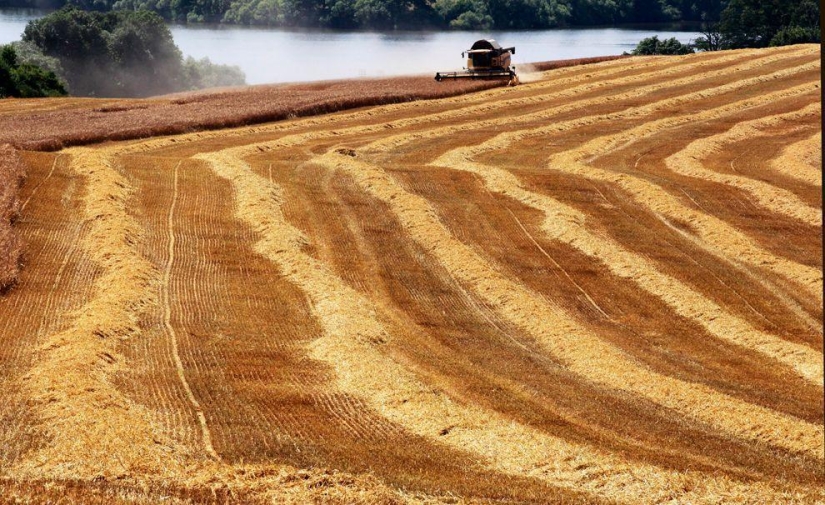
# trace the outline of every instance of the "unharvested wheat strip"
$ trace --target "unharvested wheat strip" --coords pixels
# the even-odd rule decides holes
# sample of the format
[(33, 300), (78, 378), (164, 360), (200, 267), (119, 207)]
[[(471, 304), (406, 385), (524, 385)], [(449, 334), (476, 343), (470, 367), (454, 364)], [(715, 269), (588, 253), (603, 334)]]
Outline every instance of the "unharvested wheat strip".
[[(742, 233), (720, 219), (686, 207), (675, 197), (653, 183), (641, 178), (597, 168), (585, 163), (585, 159), (604, 154), (662, 130), (696, 121), (711, 120), (786, 98), (797, 97), (819, 90), (819, 82), (812, 82), (756, 97), (737, 101), (699, 113), (682, 115), (648, 122), (643, 125), (592, 140), (576, 149), (554, 155), (547, 164), (550, 168), (616, 184), (632, 194), (637, 200), (656, 213), (689, 223), (695, 227), (705, 247), (728, 259), (733, 259), (771, 270), (793, 281), (800, 282), (822, 303), (822, 273), (818, 270), (777, 256), (763, 249)], [(730, 92), (745, 86), (789, 76), (819, 67), (819, 62), (815, 61), (801, 66), (746, 80), (664, 100), (614, 113), (586, 117), (536, 128), (502, 133), (479, 145), (461, 150), (466, 160), (484, 153), (504, 149), (524, 138), (554, 134), (605, 121), (643, 117), (662, 109)]]
[[(674, 499), (697, 503), (718, 501), (718, 497), (732, 497), (766, 493), (767, 500), (780, 500), (790, 498), (762, 482), (744, 484), (720, 477), (693, 472), (675, 472), (637, 462), (632, 463), (594, 448), (565, 441), (499, 416), (494, 412), (459, 403), (434, 391), (403, 366), (380, 351), (380, 343), (392, 337), (379, 322), (376, 312), (379, 308), (328, 270), (326, 266), (303, 252), (304, 236), (286, 221), (281, 209), (281, 189), (256, 173), (236, 155), (244, 149), (196, 155), (210, 164), (215, 172), (232, 183), (236, 199), (236, 216), (259, 233), (260, 239), (254, 248), (262, 255), (273, 261), (289, 279), (307, 293), (314, 313), (324, 330), (324, 336), (311, 345), (312, 356), (329, 364), (336, 372), (338, 386), (344, 392), (360, 398), (382, 415), (412, 432), (463, 451), (478, 454), (493, 469), (503, 473), (541, 478), (556, 486), (582, 490), (628, 503), (638, 502), (641, 497), (651, 503)], [(447, 426), (453, 427), (445, 436), (438, 435)]]
[(727, 144), (766, 135), (765, 128), (773, 127), (789, 121), (819, 116), (821, 106), (818, 101), (800, 110), (766, 117), (740, 123), (723, 133), (694, 141), (680, 151), (667, 158), (664, 163), (671, 171), (690, 177), (722, 183), (748, 191), (760, 205), (776, 213), (785, 215), (813, 226), (822, 226), (822, 210), (807, 205), (791, 192), (764, 182), (746, 177), (730, 174), (725, 174), (706, 168), (702, 162), (704, 158), (723, 150)]
[[(451, 117), (452, 112), (446, 112), (401, 119), (392, 122), (292, 134), (273, 141), (247, 146), (245, 155), (257, 150), (265, 152), (275, 149), (305, 144), (311, 141), (345, 136), (384, 132), (389, 128), (401, 128), (430, 122), (439, 118)], [(703, 79), (702, 75), (669, 81), (666, 85), (658, 83), (629, 92), (616, 95), (587, 100), (520, 116), (519, 121), (545, 119), (561, 113), (616, 100), (644, 96), (655, 90), (687, 84)], [(473, 129), (514, 123), (512, 117), (495, 119), (433, 129), (421, 132), (390, 137), (387, 141), (379, 140), (370, 145), (368, 149), (385, 150), (418, 138), (444, 135), (465, 129)], [(817, 66), (819, 62), (813, 62), (808, 64), (741, 81), (706, 91), (694, 93), (673, 99), (675, 104), (690, 101), (698, 96), (703, 98), (744, 88), (769, 80), (796, 74)], [(207, 138), (211, 138), (209, 134), (200, 133), (191, 135), (154, 139), (125, 146), (121, 152), (140, 152)], [(740, 66), (716, 72), (717, 76), (760, 67), (784, 59), (783, 55), (770, 54), (764, 57), (754, 59)], [(268, 127), (251, 127), (232, 131), (239, 134), (265, 133)], [(808, 47), (794, 51), (804, 55), (813, 52)], [(485, 109), (492, 107), (486, 103), (477, 107)], [(665, 101), (656, 103), (671, 105), (671, 101)], [(620, 82), (628, 82), (628, 78), (621, 78)], [(540, 128), (535, 135), (544, 133)], [(644, 75), (655, 75), (655, 71)], [(666, 75), (672, 72), (665, 70)], [(282, 127), (276, 124), (276, 129)]]
[[(301, 142), (308, 139), (359, 133), (381, 132), (388, 128), (397, 128), (468, 115), (479, 112), (497, 110), (501, 103), (490, 103), (489, 98), (508, 90), (494, 89), (480, 92), (471, 97), (464, 96), (441, 99), (424, 102), (415, 101), (372, 108), (366, 111), (348, 113), (323, 115), (299, 120), (223, 130), (216, 132), (205, 132), (139, 141), (122, 147), (122, 153), (135, 153), (193, 142), (230, 137), (243, 137), (255, 134), (293, 131), (303, 128), (328, 125), (336, 123), (369, 119), (380, 120), (380, 116), (393, 112), (405, 111), (425, 106), (429, 108), (434, 104), (445, 105), (468, 102), (484, 102), (479, 105), (437, 113), (424, 115), (415, 115), (394, 121), (363, 126), (350, 127), (337, 130), (304, 133)], [(584, 75), (554, 80), (555, 85), (567, 85), (587, 79)], [(621, 67), (613, 69), (608, 67), (602, 71), (607, 75), (629, 71), (626, 61)], [(592, 89), (603, 86), (591, 84), (575, 88), (579, 94), (583, 88)], [(532, 99), (513, 99), (506, 104), (518, 104)], [(642, 67), (655, 66), (655, 63), (646, 63)], [(573, 95), (567, 90), (564, 96)], [(569, 67), (561, 70), (575, 69), (577, 67)], [(541, 97), (532, 100), (544, 101)], [(287, 141), (287, 145), (295, 145)], [(658, 74), (654, 72), (649, 75)]]
[(807, 380), (819, 385), (823, 384), (823, 355), (803, 345), (795, 344), (756, 329), (740, 318), (730, 313), (681, 281), (660, 271), (654, 263), (628, 250), (607, 236), (589, 231), (586, 225), (587, 215), (553, 198), (526, 190), (515, 175), (500, 168), (470, 161), (467, 153), (473, 152), (473, 146), (463, 149), (455, 149), (437, 159), (431, 165), (472, 172), (482, 178), (488, 189), (514, 199), (544, 214), (542, 229), (549, 238), (566, 243), (603, 264), (615, 275), (632, 280), (642, 288), (662, 300), (679, 315), (697, 322), (714, 337), (757, 351), (791, 368)]
[[(814, 186), (821, 187), (822, 181), (821, 161), (822, 155), (822, 137), (820, 131), (808, 138), (787, 147), (778, 157), (771, 161), (770, 168), (786, 176)], [(817, 162), (821, 163), (819, 168), (815, 167)]]
[(704, 385), (685, 382), (643, 368), (614, 347), (604, 342), (577, 324), (574, 319), (557, 307), (550, 305), (544, 298), (501, 274), (469, 247), (456, 239), (440, 222), (435, 211), (425, 199), (407, 192), (388, 174), (380, 168), (345, 155), (329, 152), (312, 160), (331, 169), (344, 170), (362, 188), (388, 205), (414, 240), (437, 259), (455, 278), (469, 286), (504, 318), (531, 335), (572, 371), (595, 383), (640, 395), (654, 402), (705, 423), (725, 433), (757, 443), (764, 443), (793, 452), (821, 459), (825, 458), (821, 441), (825, 432), (822, 427), (730, 397)]
[[(309, 125), (313, 126), (329, 124), (336, 121), (367, 119), (389, 107), (399, 110), (424, 106), (418, 102), (402, 103), (347, 114), (328, 116), (262, 126), (247, 127), (216, 132), (205, 132), (146, 140), (128, 144), (120, 148), (122, 154), (143, 152), (181, 144), (231, 136), (243, 136), (262, 133), (289, 131)], [(387, 129), (402, 128), (444, 119), (470, 115), (482, 111), (500, 109), (502, 102), (490, 103), (488, 94), (495, 92), (507, 92), (499, 89), (482, 92), (474, 95), (429, 101), (428, 104), (456, 103), (455, 100), (481, 102), (480, 104), (453, 111), (414, 116), (389, 122), (342, 128), (337, 130), (326, 130), (294, 134), (283, 137), (280, 144), (268, 144), (271, 148), (297, 145), (313, 140), (340, 136), (383, 132)], [(520, 121), (545, 119), (564, 112), (621, 99), (643, 96), (665, 87), (658, 83), (626, 93), (589, 100), (520, 116)], [(753, 69), (788, 58), (788, 54), (803, 56), (814, 52), (810, 47), (803, 48), (749, 59), (741, 65), (715, 72), (716, 76)], [(719, 62), (721, 58), (717, 57), (709, 62), (703, 61), (692, 64), (680, 65), (663, 70), (645, 73), (609, 81), (618, 84), (695, 69)], [(430, 133), (424, 133), (421, 138), (442, 135), (465, 129), (473, 129), (512, 123), (512, 119), (499, 119), (475, 121), (466, 124), (433, 129)], [(415, 140), (417, 134), (402, 134), (375, 143), (375, 148), (379, 149)], [(573, 92), (566, 92), (564, 96), (580, 94), (586, 89), (596, 89), (602, 86), (599, 82), (575, 88)], [(683, 85), (702, 79), (701, 75), (668, 82), (667, 86)], [(720, 61), (737, 60), (737, 55), (723, 57)], [(521, 99), (515, 99), (513, 103), (520, 103)], [(746, 84), (754, 84), (748, 80)]]
[[(412, 133), (403, 133), (382, 138), (363, 148), (369, 151), (385, 151), (416, 140), (441, 137), (458, 132), (498, 126), (508, 126), (517, 123), (547, 119), (563, 113), (612, 102), (647, 96), (654, 92), (694, 83), (709, 78), (699, 73), (662, 83), (660, 78), (656, 83), (622, 93), (577, 101), (555, 107), (517, 116), (510, 115), (486, 120), (478, 120), (456, 125), (449, 125)], [(554, 93), (547, 98), (556, 98), (560, 96), (577, 96), (584, 92), (599, 88), (605, 83), (614, 86), (631, 83), (653, 77), (663, 77), (688, 70), (699, 69), (718, 60), (671, 67), (663, 70), (584, 85), (565, 92)], [(787, 56), (771, 54), (759, 58), (755, 58), (737, 66), (733, 66), (713, 72), (713, 77), (733, 75), (784, 60)], [(763, 75), (750, 79), (737, 81), (728, 85), (711, 89), (724, 93), (754, 85), (767, 80)], [(781, 71), (770, 74), (770, 78), (776, 78), (807, 70), (818, 62), (811, 62), (808, 66), (796, 67), (790, 71)], [(812, 53), (811, 49), (796, 50), (801, 55)], [(707, 96), (698, 91), (694, 96), (703, 97)], [(432, 115), (431, 120), (439, 115)], [(498, 107), (502, 102), (494, 104)]]
[(94, 281), (92, 297), (78, 312), (70, 328), (49, 336), (39, 350), (35, 364), (22, 381), (32, 400), (35, 410), (48, 434), (49, 444), (26, 457), (13, 472), (23, 476), (88, 479), (99, 475), (108, 476), (125, 475), (136, 469), (157, 475), (179, 470), (176, 458), (186, 451), (165, 438), (149, 412), (128, 400), (111, 382), (111, 378), (123, 364), (117, 349), (119, 339), (139, 335), (138, 317), (147, 305), (154, 303), (152, 285), (158, 275), (138, 252), (136, 244), (141, 240), (141, 230), (125, 209), (130, 190), (127, 180), (112, 166), (109, 156), (91, 150), (75, 149), (68, 151), (71, 171), (85, 179), (85, 218), (90, 231), (82, 239), (81, 245), (88, 256), (103, 271)]
[[(544, 101), (544, 97), (539, 97), (493, 102), (489, 100), (500, 93), (509, 92), (505, 89), (493, 89), (467, 96), (455, 97), (424, 102), (413, 102), (389, 105), (352, 113), (321, 116), (300, 120), (211, 132), (205, 132), (141, 141), (124, 147), (122, 153), (131, 153), (211, 139), (274, 132), (286, 132), (309, 126), (320, 126), (338, 122), (371, 119), (376, 115), (381, 116), (385, 110), (402, 111), (427, 106), (471, 102), (478, 104), (460, 109), (424, 115), (414, 115), (410, 117), (383, 123), (291, 135), (284, 142), (284, 146), (303, 142), (310, 139), (327, 138), (337, 136), (382, 132), (386, 129), (402, 128), (447, 119), (470, 116), (481, 112), (497, 110), (505, 106)], [(566, 96), (575, 96), (587, 91), (601, 88), (608, 84), (623, 84), (699, 69), (706, 66), (727, 61), (736, 61), (745, 56), (737, 50), (736, 54), (684, 64), (680, 58), (675, 65), (664, 70), (639, 74), (609, 81), (596, 81), (554, 94), (548, 94), (546, 100)], [(654, 84), (628, 93), (587, 101), (579, 107), (567, 105), (563, 107), (520, 116), (521, 121), (547, 118), (562, 112), (616, 100), (648, 95), (651, 91), (664, 88), (661, 84)], [(741, 65), (714, 72), (715, 76), (744, 71), (770, 64), (797, 55), (803, 56), (814, 52), (810, 47), (791, 50), (748, 59)], [(446, 127), (452, 130), (480, 128), (502, 124), (505, 120), (500, 118), (486, 121), (476, 121), (456, 127)], [(602, 72), (609, 75), (627, 70), (627, 62), (617, 69), (610, 68), (617, 62), (607, 62), (593, 65), (608, 68)], [(690, 83), (704, 78), (700, 75), (669, 81), (667, 86), (676, 86)], [(584, 79), (580, 77), (571, 77), (568, 82), (573, 83)], [(438, 128), (433, 132), (433, 136), (445, 134)], [(601, 72), (594, 77), (602, 77)]]

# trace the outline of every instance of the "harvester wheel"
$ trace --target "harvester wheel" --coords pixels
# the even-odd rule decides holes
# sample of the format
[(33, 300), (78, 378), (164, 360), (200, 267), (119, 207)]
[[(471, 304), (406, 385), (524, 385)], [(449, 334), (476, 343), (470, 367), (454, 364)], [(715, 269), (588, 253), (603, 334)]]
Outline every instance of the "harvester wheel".
[(508, 84), (508, 86), (517, 86), (520, 82), (520, 81), (517, 75), (513, 75), (509, 81)]

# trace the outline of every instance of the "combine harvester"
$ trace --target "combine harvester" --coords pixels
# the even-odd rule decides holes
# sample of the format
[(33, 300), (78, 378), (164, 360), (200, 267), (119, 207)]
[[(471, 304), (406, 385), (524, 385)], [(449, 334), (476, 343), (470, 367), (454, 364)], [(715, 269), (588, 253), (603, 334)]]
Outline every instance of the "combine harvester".
[(475, 42), (470, 49), (462, 52), (462, 58), (467, 57), (467, 66), (463, 72), (438, 72), (435, 76), (436, 82), (448, 79), (509, 79), (508, 85), (516, 85), (519, 81), (515, 71), (515, 67), (511, 67), (511, 54), (515, 55), (515, 47), (503, 48), (493, 39), (483, 39)]

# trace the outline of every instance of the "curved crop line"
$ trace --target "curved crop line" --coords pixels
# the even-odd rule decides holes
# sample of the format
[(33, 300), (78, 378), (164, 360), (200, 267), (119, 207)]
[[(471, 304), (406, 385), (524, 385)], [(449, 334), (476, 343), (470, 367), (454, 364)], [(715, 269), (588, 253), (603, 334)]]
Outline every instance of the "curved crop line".
[[(819, 82), (813, 82), (735, 102), (702, 112), (677, 116), (654, 121), (617, 133), (594, 139), (575, 149), (554, 155), (548, 163), (548, 168), (618, 185), (655, 213), (687, 222), (695, 227), (704, 247), (729, 260), (736, 260), (773, 271), (792, 281), (802, 282), (808, 291), (822, 301), (822, 271), (777, 256), (763, 249), (742, 233), (718, 218), (690, 209), (660, 187), (644, 179), (627, 174), (613, 172), (591, 166), (586, 161), (668, 128), (696, 121), (709, 120), (785, 98), (798, 96), (818, 90)], [(815, 61), (797, 67), (663, 100), (639, 107), (635, 107), (612, 113), (586, 117), (535, 128), (501, 133), (478, 146), (458, 149), (466, 160), (484, 153), (504, 149), (525, 138), (554, 134), (575, 128), (617, 119), (642, 118), (664, 108), (682, 105), (698, 99), (711, 97), (818, 68), (819, 62)], [(380, 150), (388, 150), (385, 144)]]
[[(170, 485), (188, 490), (223, 489), (275, 503), (291, 497), (296, 502), (308, 501), (306, 486), (296, 488), (295, 483), (309, 477), (321, 482), (330, 474), (319, 475), (280, 464), (228, 464), (219, 460), (202, 458), (202, 452), (179, 444), (165, 435), (153, 412), (129, 400), (114, 384), (113, 377), (129, 365), (117, 351), (122, 340), (141, 337), (140, 318), (162, 300), (156, 295), (163, 276), (140, 253), (144, 231), (132, 216), (128, 207), (133, 188), (114, 164), (120, 147), (97, 149), (79, 148), (62, 151), (68, 158), (70, 172), (83, 182), (84, 231), (77, 246), (100, 273), (92, 281), (92, 296), (74, 315), (74, 319), (67, 329), (48, 336), (39, 348), (31, 370), (22, 378), (21, 385), (30, 398), (27, 406), (40, 420), (45, 437), (41, 446), (24, 456), (14, 468), (0, 469), (3, 477), (34, 482), (68, 479), (72, 482), (123, 479), (127, 490), (129, 485), (168, 489)], [(374, 479), (351, 476), (344, 494), (350, 500), (364, 492), (403, 500), (403, 496)], [(175, 216), (174, 202), (167, 216), (167, 225)]]
[[(698, 472), (676, 472), (641, 463), (628, 464), (621, 458), (587, 446), (568, 442), (507, 419), (491, 411), (459, 403), (422, 382), (401, 364), (381, 351), (381, 346), (393, 337), (380, 322), (377, 313), (381, 309), (328, 270), (325, 265), (303, 252), (304, 235), (285, 220), (280, 188), (254, 173), (241, 158), (245, 153), (256, 152), (259, 145), (196, 155), (196, 159), (206, 161), (217, 175), (231, 181), (236, 199), (236, 217), (260, 234), (255, 250), (276, 264), (287, 278), (307, 294), (314, 314), (324, 329), (324, 336), (310, 344), (311, 356), (327, 363), (335, 369), (338, 387), (344, 392), (359, 398), (389, 420), (412, 432), (457, 449), (481, 456), (487, 466), (502, 473), (540, 478), (556, 486), (585, 491), (630, 503), (642, 500), (653, 503), (678, 497), (696, 503), (715, 500), (714, 496), (741, 496), (757, 489), (778, 500), (781, 493), (762, 482), (744, 484)], [(450, 427), (448, 434), (440, 435), (445, 427)]]
[(680, 151), (667, 158), (664, 163), (668, 169), (681, 175), (717, 182), (748, 191), (761, 206), (775, 213), (782, 214), (813, 226), (822, 226), (822, 211), (806, 204), (791, 192), (764, 182), (750, 178), (736, 175), (720, 173), (705, 167), (701, 160), (724, 149), (726, 145), (747, 139), (751, 139), (769, 134), (762, 129), (776, 126), (789, 121), (818, 116), (821, 110), (821, 105), (818, 101), (797, 111), (775, 115), (739, 123), (723, 133), (694, 141)]
[[(538, 129), (527, 131), (506, 132), (476, 146), (458, 148), (446, 153), (430, 164), (438, 166), (469, 170), (483, 177), (489, 188), (516, 199), (524, 204), (542, 211), (546, 216), (543, 228), (550, 237), (570, 244), (587, 254), (599, 258), (612, 258), (604, 262), (615, 274), (632, 279), (664, 301), (682, 315), (698, 322), (718, 338), (756, 350), (793, 368), (802, 376), (816, 384), (822, 384), (822, 355), (805, 346), (791, 343), (754, 329), (742, 320), (727, 313), (720, 307), (675, 279), (657, 272), (652, 265), (613, 242), (602, 239), (587, 231), (581, 224), (585, 218), (583, 214), (555, 200), (522, 190), (515, 176), (502, 170), (467, 161), (482, 153), (505, 148), (527, 134), (534, 135)], [(811, 91), (817, 87), (813, 84), (768, 94), (757, 101), (749, 99), (702, 112), (697, 120), (714, 118), (724, 113), (737, 112), (745, 108)], [(662, 128), (657, 125), (645, 125), (607, 138), (638, 139), (648, 132), (657, 132)], [(556, 132), (565, 131), (573, 127), (593, 122), (593, 118), (582, 118), (539, 129), (545, 132), (549, 130)], [(577, 175), (595, 179), (594, 174), (610, 174), (606, 171), (589, 167), (576, 170)], [(671, 125), (693, 121), (695, 116), (679, 116), (655, 122)], [(600, 180), (618, 181), (622, 185), (627, 185), (632, 176), (618, 175), (605, 175)], [(623, 117), (624, 113), (602, 115), (603, 119)], [(571, 171), (570, 166), (550, 162), (566, 171)], [(652, 183), (642, 180), (644, 184), (655, 187)]]
[(701, 384), (689, 383), (643, 368), (614, 347), (604, 342), (577, 324), (574, 319), (536, 293), (502, 275), (470, 248), (455, 238), (440, 222), (436, 212), (424, 198), (408, 193), (389, 175), (379, 167), (336, 152), (328, 152), (312, 161), (323, 166), (344, 171), (365, 191), (387, 204), (414, 240), (435, 258), (457, 280), (471, 287), (474, 292), (504, 318), (531, 335), (568, 368), (588, 380), (611, 388), (634, 393), (733, 436), (821, 459), (825, 458), (821, 441), (825, 433), (823, 427), (727, 396)]
[[(251, 154), (255, 150), (266, 152), (276, 149), (301, 145), (313, 140), (338, 138), (349, 135), (359, 135), (384, 132), (388, 129), (402, 128), (431, 122), (438, 119), (451, 118), (457, 115), (450, 111), (406, 118), (384, 123), (378, 123), (334, 129), (318, 130), (286, 135), (277, 140), (250, 146), (239, 146), (238, 155)], [(656, 84), (627, 93), (595, 99), (585, 100), (579, 104), (571, 104), (526, 115), (520, 116), (520, 120), (544, 119), (560, 113), (596, 104), (624, 98), (644, 96), (655, 90), (663, 89), (662, 84)], [(124, 152), (135, 152), (155, 148), (166, 147), (180, 143), (213, 138), (211, 134), (198, 133), (190, 135), (149, 140), (124, 147)], [(451, 133), (461, 129), (472, 129), (503, 124), (512, 124), (514, 120), (507, 118), (499, 118), (486, 121), (477, 121), (454, 127), (437, 128), (431, 131), (433, 135), (441, 135), (446, 133), (445, 128)], [(716, 72), (717, 76), (760, 67), (786, 58), (783, 54), (777, 55), (773, 54), (749, 61), (745, 64)], [(756, 78), (741, 81), (741, 85), (722, 86), (723, 92), (743, 88), (766, 79), (793, 74), (797, 71), (803, 71), (819, 62), (815, 62), (772, 74), (765, 78)], [(296, 126), (289, 123), (284, 125), (278, 124), (271, 127), (251, 127), (233, 130), (231, 134), (246, 135), (291, 130)], [(496, 110), (499, 105), (485, 104), (468, 107), (470, 112), (459, 111), (458, 115), (462, 116), (483, 110)], [(668, 86), (676, 86), (691, 83), (703, 78), (693, 76), (687, 78), (670, 81)], [(361, 113), (352, 113), (351, 117), (363, 119), (373, 113), (372, 109)], [(370, 148), (387, 149), (392, 145), (379, 141)], [(696, 64), (680, 67), (681, 70), (701, 67), (706, 65), (701, 62)], [(792, 52), (803, 54), (812, 53), (811, 49), (806, 47)], [(401, 134), (407, 143), (415, 134)], [(621, 78), (620, 82), (626, 82), (628, 78)], [(476, 96), (477, 101), (483, 97)], [(673, 73), (668, 70), (666, 74)], [(229, 133), (224, 132), (224, 137)]]
[(81, 247), (88, 258), (98, 266), (100, 273), (94, 280), (91, 299), (77, 311), (74, 320), (69, 328), (46, 338), (31, 369), (23, 379), (23, 387), (27, 389), (49, 439), (46, 445), (24, 458), (14, 472), (21, 475), (61, 478), (86, 478), (128, 475), (133, 469), (140, 468), (141, 472), (158, 475), (180, 471), (180, 456), (186, 454), (186, 450), (165, 437), (148, 411), (125, 397), (112, 382), (112, 376), (120, 370), (123, 360), (117, 351), (120, 340), (137, 336), (140, 332), (139, 319), (149, 305), (156, 303), (153, 288), (158, 276), (152, 266), (137, 250), (143, 231), (127, 211), (127, 202), (131, 189), (127, 181), (112, 165), (112, 158), (106, 153), (83, 149), (68, 150), (71, 171), (86, 182), (84, 220), (88, 232), (81, 239)]
[[(256, 134), (280, 132), (287, 133), (303, 128), (330, 125), (342, 122), (376, 120), (373, 124), (333, 129), (327, 129), (286, 136), (283, 146), (296, 145), (308, 140), (377, 132), (429, 123), (434, 121), (470, 116), (483, 112), (499, 110), (501, 107), (526, 103), (539, 103), (545, 100), (543, 96), (522, 98), (495, 102), (490, 99), (504, 93), (512, 93), (513, 88), (496, 88), (473, 94), (435, 100), (409, 102), (370, 108), (364, 111), (318, 116), (292, 121), (223, 130), (214, 132), (203, 132), (139, 141), (123, 146), (121, 152), (125, 154), (219, 138), (240, 137)], [(553, 97), (576, 96), (586, 91), (605, 87), (598, 78), (627, 70), (628, 61), (615, 60), (608, 62), (593, 64), (593, 76), (576, 76), (554, 80), (555, 85), (565, 85), (589, 79), (589, 83), (554, 94)], [(622, 84), (650, 78), (700, 70), (704, 67), (722, 62), (742, 60), (743, 53), (762, 54), (755, 51), (731, 51), (731, 55), (709, 57), (702, 54), (702, 61), (683, 65), (675, 64), (667, 69), (615, 79), (607, 82), (613, 84)], [(629, 92), (586, 101), (579, 107), (565, 106), (520, 116), (521, 121), (544, 119), (560, 113), (596, 104), (626, 98), (644, 96), (655, 90), (664, 88), (661, 84), (655, 84)], [(805, 55), (814, 52), (810, 47), (803, 47), (748, 59), (746, 63), (714, 72), (715, 77), (756, 68), (785, 59), (790, 55)], [(441, 105), (453, 105), (467, 102), (477, 104), (460, 109), (409, 117), (383, 123), (379, 121), (386, 111), (394, 113)], [(500, 118), (486, 121), (476, 121), (448, 128), (455, 131), (493, 126), (509, 121)], [(668, 87), (686, 84), (705, 78), (700, 75), (669, 81)], [(568, 67), (554, 72), (554, 76), (565, 71), (579, 70), (579, 67)], [(656, 65), (644, 59), (643, 68)], [(440, 129), (436, 129), (434, 135), (441, 135)], [(632, 64), (637, 65), (638, 61), (634, 59)], [(535, 83), (524, 86), (539, 86)]]
[[(779, 156), (771, 161), (770, 167), (783, 175), (816, 187), (822, 187), (822, 173), (821, 169), (822, 153), (822, 139), (821, 130), (810, 137), (787, 147)], [(820, 166), (816, 167), (817, 161)]]
[[(638, 87), (630, 91), (605, 95), (594, 98), (573, 101), (562, 105), (516, 116), (509, 114), (501, 117), (433, 128), (413, 133), (402, 133), (381, 138), (362, 148), (363, 151), (385, 151), (418, 140), (441, 137), (458, 132), (547, 119), (560, 114), (617, 101), (648, 96), (654, 92), (694, 83), (709, 78), (701, 72), (704, 67), (720, 63), (719, 59), (708, 61), (703, 60), (695, 63), (669, 67), (662, 70), (601, 81), (595, 81), (559, 92), (532, 98), (535, 103), (566, 96), (575, 97), (587, 92), (607, 86), (620, 86), (650, 79), (664, 77), (675, 74), (691, 74), (686, 77), (666, 81), (663, 85), (660, 79), (649, 85)], [(525, 99), (515, 99), (511, 101), (502, 101), (465, 108), (455, 112), (439, 113), (427, 116), (427, 122), (442, 119), (460, 117), (467, 115), (464, 111), (472, 113), (499, 109), (523, 103)], [(711, 77), (718, 77), (755, 69), (786, 59), (781, 55), (770, 54), (765, 56), (750, 59), (745, 63), (714, 71)], [(813, 53), (809, 48), (793, 51), (802, 55)], [(735, 55), (722, 61), (740, 61)], [(734, 82), (728, 90), (743, 87)], [(760, 79), (746, 81), (752, 85)], [(593, 78), (602, 77), (600, 73)]]
[(481, 178), (488, 190), (504, 195), (541, 212), (545, 216), (541, 227), (547, 237), (567, 244), (601, 263), (616, 276), (632, 280), (641, 288), (657, 297), (679, 315), (696, 322), (716, 338), (759, 352), (782, 363), (810, 382), (822, 386), (823, 357), (821, 353), (802, 345), (792, 343), (754, 328), (744, 320), (730, 313), (686, 284), (660, 270), (654, 263), (622, 246), (614, 240), (588, 230), (586, 214), (553, 198), (526, 190), (516, 176), (506, 170), (471, 161), (467, 153), (473, 151), (474, 147), (452, 150), (433, 161), (430, 165), (471, 172)]
[(800, 284), (822, 304), (822, 274), (821, 270), (780, 257), (764, 249), (745, 234), (721, 219), (686, 206), (680, 200), (659, 186), (643, 178), (594, 167), (591, 163), (594, 159), (609, 152), (666, 129), (693, 122), (711, 120), (788, 97), (798, 96), (819, 90), (819, 83), (815, 82), (751, 99), (743, 100), (698, 113), (673, 117), (649, 122), (614, 135), (597, 138), (572, 150), (557, 154), (551, 157), (547, 165), (549, 169), (615, 184), (632, 195), (634, 199), (654, 213), (671, 219), (688, 223), (707, 249), (731, 261), (749, 264), (758, 268), (764, 268)]

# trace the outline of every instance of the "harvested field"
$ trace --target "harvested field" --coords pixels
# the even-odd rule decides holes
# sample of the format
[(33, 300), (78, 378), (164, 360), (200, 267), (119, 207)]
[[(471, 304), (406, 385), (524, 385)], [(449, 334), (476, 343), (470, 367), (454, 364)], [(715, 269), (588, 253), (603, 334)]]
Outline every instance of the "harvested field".
[[(361, 80), (328, 81), (302, 84), (266, 85), (211, 90), (176, 94), (142, 100), (126, 99), (61, 98), (57, 99), (7, 99), (0, 101), (0, 144), (8, 143), (18, 148), (33, 150), (56, 150), (69, 146), (83, 145), (110, 140), (122, 140), (232, 127), (327, 113), (360, 107), (447, 97), (503, 86), (502, 81), (477, 81), (461, 80), (436, 83), (430, 76)], [(537, 63), (532, 66), (538, 71), (555, 69), (622, 58), (617, 56), (609, 56)]]
[[(15, 229), (26, 244), (18, 283), (0, 297), (0, 387), (6, 405), (0, 413), (0, 502), (135, 503), (306, 503), (822, 503), (825, 499), (825, 407), (823, 403), (823, 349), (820, 48), (805, 46), (538, 66), (528, 83), (514, 88), (467, 83), (443, 87), (387, 79), (358, 96), (359, 82), (265, 88), (134, 101), (22, 100), (0, 103), (0, 124), (8, 125), (0, 139), (17, 147), (27, 178), (19, 192), (0, 192), (0, 209), (20, 209)], [(264, 121), (383, 102), (401, 102), (268, 123)]]
[(7, 289), (17, 281), (22, 246), (21, 240), (13, 225), (19, 215), (20, 209), (19, 190), (25, 178), (25, 169), (18, 153), (13, 147), (7, 144), (0, 144), (0, 294)]

